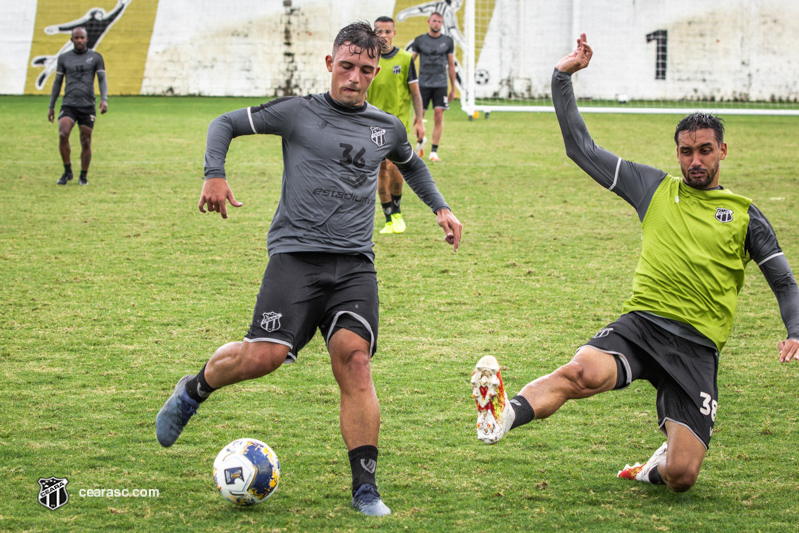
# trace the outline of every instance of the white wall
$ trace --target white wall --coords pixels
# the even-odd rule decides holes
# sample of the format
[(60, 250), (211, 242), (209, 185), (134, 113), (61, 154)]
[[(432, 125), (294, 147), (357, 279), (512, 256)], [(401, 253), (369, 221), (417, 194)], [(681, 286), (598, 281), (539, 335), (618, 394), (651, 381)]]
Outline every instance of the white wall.
[(324, 57), (331, 52), (333, 40), (340, 29), (347, 24), (359, 20), (371, 21), (382, 14), (392, 13), (394, 1), (316, 0), (293, 0), (290, 7), (285, 7), (282, 0), (160, 0), (142, 84), (142, 94), (179, 94), (257, 96), (280, 96), (285, 93), (306, 94), (328, 90), (330, 76), (325, 67)]
[[(634, 98), (797, 99), (799, 95), (799, 55), (794, 50), (799, 20), (799, 0), (552, 0), (492, 0), (494, 7), (478, 25), (487, 31), (484, 42), (477, 43), (478, 71), (487, 82), (479, 86), (479, 96), (516, 92), (525, 96), (548, 96), (552, 69), (558, 59), (573, 49), (578, 32), (585, 31), (595, 51), (592, 67), (574, 77), (579, 95), (597, 98), (613, 98), (621, 92)], [(355, 20), (373, 21), (377, 16), (396, 12), (394, 0), (292, 0), (290, 9), (284, 6), (284, 0), (159, 0), (140, 88), (143, 94), (235, 95), (273, 97), (288, 91), (299, 95), (327, 90), (330, 78), (323, 63), (337, 31)], [(34, 27), (38, 0), (0, 0), (0, 94), (22, 94), (25, 90)], [(663, 28), (668, 31), (667, 79), (654, 80), (656, 43), (646, 43), (646, 34)], [(76, 17), (85, 13), (85, 1), (75, 8)], [(490, 0), (475, 0), (487, 7)]]
[[(567, 0), (497, 0), (494, 15), (477, 68), (489, 81), (478, 87), (477, 96), (507, 92), (507, 88), (528, 86), (531, 97), (548, 95), (551, 72), (557, 60), (572, 50), (579, 32), (586, 32), (595, 52), (591, 67), (574, 77), (580, 95), (596, 98), (613, 98), (622, 92), (634, 98), (655, 99), (709, 98), (767, 100), (773, 98), (799, 99), (799, 55), (793, 51), (799, 25), (799, 1), (794, 0)], [(655, 42), (646, 43), (646, 35), (657, 30), (668, 30), (666, 80), (655, 80)]]
[(3, 0), (0, 4), (0, 46), (4, 52), (0, 56), (0, 94), (22, 94), (24, 90), (31, 47), (37, 6), (36, 0), (25, 0), (19, 1)]

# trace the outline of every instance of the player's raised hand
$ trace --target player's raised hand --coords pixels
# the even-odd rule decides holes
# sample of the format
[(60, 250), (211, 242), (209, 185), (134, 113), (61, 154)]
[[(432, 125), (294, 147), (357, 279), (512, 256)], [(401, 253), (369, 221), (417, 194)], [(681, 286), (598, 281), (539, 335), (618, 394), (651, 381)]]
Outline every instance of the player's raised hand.
[(557, 63), (556, 68), (563, 72), (574, 73), (585, 68), (589, 65), (593, 52), (587, 41), (586, 33), (582, 33), (577, 41), (577, 47), (573, 52), (564, 57)]
[(789, 362), (793, 359), (799, 362), (799, 340), (795, 339), (787, 339), (779, 342), (778, 347), (780, 355), (780, 362)]
[(445, 232), (445, 239), (447, 243), (452, 245), (455, 252), (457, 251), (462, 234), (462, 225), (450, 210), (446, 209), (440, 209), (436, 214), (438, 224), (440, 225)]
[(219, 212), (222, 218), (227, 218), (226, 202), (228, 202), (234, 207), (241, 207), (243, 203), (238, 202), (234, 197), (232, 192), (227, 182), (224, 178), (212, 178), (205, 181), (203, 186), (201, 195), (198, 206), (199, 210), (203, 213), (207, 213), (205, 207), (207, 205), (207, 212)]

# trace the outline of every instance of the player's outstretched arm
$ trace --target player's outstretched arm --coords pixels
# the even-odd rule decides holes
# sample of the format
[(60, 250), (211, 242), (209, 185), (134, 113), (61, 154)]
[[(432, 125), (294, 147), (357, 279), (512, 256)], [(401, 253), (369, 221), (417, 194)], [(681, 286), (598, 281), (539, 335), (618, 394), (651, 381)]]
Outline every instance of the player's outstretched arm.
[(581, 33), (580, 37), (577, 40), (577, 46), (575, 50), (563, 58), (557, 63), (556, 68), (563, 72), (567, 72), (572, 74), (587, 67), (589, 64), (593, 54), (592, 48), (587, 44), (587, 38), (585, 33)]
[(202, 213), (206, 213), (206, 205), (208, 212), (218, 212), (225, 220), (227, 217), (226, 203), (228, 202), (234, 207), (240, 207), (244, 204), (235, 199), (226, 179), (220, 177), (207, 179), (204, 183), (199, 201), (198, 208)]
[(450, 210), (445, 208), (442, 208), (436, 212), (437, 222), (442, 228), (446, 235), (445, 239), (447, 243), (452, 245), (455, 252), (457, 251), (462, 234), (462, 225)]

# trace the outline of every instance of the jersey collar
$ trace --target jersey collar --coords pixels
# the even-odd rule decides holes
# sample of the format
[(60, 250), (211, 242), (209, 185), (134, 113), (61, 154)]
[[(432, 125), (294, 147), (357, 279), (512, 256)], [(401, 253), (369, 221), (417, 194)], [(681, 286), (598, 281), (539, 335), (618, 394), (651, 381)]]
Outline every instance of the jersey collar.
[(367, 107), (367, 103), (364, 99), (364, 103), (360, 106), (349, 107), (339, 103), (331, 96), (330, 92), (326, 92), (324, 95), (326, 101), (333, 107), (338, 110), (349, 113), (359, 113), (365, 111)]

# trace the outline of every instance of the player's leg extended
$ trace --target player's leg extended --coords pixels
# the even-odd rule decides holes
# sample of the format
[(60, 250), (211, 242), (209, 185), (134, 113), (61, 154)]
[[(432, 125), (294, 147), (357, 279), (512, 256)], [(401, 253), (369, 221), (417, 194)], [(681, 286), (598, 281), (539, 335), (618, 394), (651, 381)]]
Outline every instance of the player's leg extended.
[(562, 366), (549, 375), (541, 377), (525, 386), (519, 394), (526, 398), (534, 410), (536, 419), (543, 419), (553, 415), (567, 400), (587, 398), (600, 393), (612, 390), (616, 386), (617, 372), (617, 365), (614, 357), (589, 346), (583, 346), (576, 354), (570, 362)]
[(328, 343), (333, 373), (341, 391), (340, 410), (340, 424), (342, 436), (348, 451), (353, 477), (353, 506), (361, 513), (373, 516), (380, 516), (390, 514), (390, 510), (383, 502), (377, 490), (376, 480), (377, 452), (380, 417), (379, 405), (372, 379), (370, 364), (370, 342), (348, 329), (340, 329), (333, 334)]
[(378, 195), (381, 205), (382, 210), (386, 220), (385, 226), (380, 232), (380, 234), (389, 234), (393, 233), (392, 216), (393, 210), (391, 200), (390, 187), (391, 175), (388, 167), (393, 165), (389, 160), (383, 160), (381, 163), (378, 176)]
[(197, 376), (185, 375), (177, 384), (172, 395), (165, 403), (156, 418), (156, 432), (159, 442), (166, 447), (171, 446), (179, 436), (184, 428), (199, 406), (213, 391), (227, 385), (264, 376), (275, 370), (284, 362), (289, 351), (289, 347), (281, 344), (266, 342), (232, 342), (219, 347)]
[[(499, 366), (493, 356), (486, 356), (477, 363), (472, 379), (473, 396), (477, 402), (478, 412), (477, 430), (479, 439), (488, 444), (496, 443), (511, 429), (535, 419), (542, 419), (551, 416), (568, 400), (585, 398), (611, 390), (616, 386), (617, 366), (613, 356), (585, 345), (577, 353), (569, 363), (562, 366), (552, 373), (537, 379), (525, 386), (517, 396), (508, 401), (499, 372)], [(491, 400), (494, 396), (500, 401)]]

